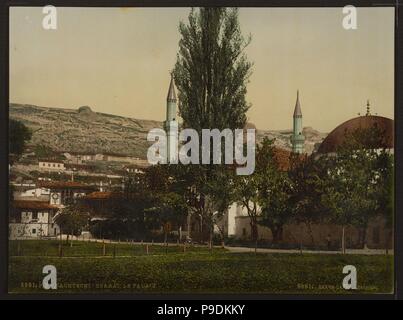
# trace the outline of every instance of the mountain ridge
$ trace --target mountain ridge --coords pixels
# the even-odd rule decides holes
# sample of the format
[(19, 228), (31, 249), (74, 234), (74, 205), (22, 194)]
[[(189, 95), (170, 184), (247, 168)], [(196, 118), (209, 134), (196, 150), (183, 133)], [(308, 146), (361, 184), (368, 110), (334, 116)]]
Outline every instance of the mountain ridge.
[[(147, 139), (147, 133), (154, 128), (163, 128), (163, 122), (154, 120), (139, 119), (97, 112), (93, 111), (90, 106), (81, 106), (75, 109), (46, 107), (26, 104), (9, 103), (9, 118), (23, 122), (33, 133), (30, 145), (45, 145), (57, 151), (108, 153), (124, 154), (145, 159), (147, 154), (147, 148), (152, 144)], [(257, 129), (256, 141), (261, 141), (265, 136), (271, 139), (275, 139), (275, 145), (287, 150), (291, 150), (290, 136), (293, 130), (265, 130)], [(310, 154), (317, 144), (324, 140), (327, 134), (318, 131), (310, 127), (305, 127), (302, 132), (306, 136), (305, 151)]]

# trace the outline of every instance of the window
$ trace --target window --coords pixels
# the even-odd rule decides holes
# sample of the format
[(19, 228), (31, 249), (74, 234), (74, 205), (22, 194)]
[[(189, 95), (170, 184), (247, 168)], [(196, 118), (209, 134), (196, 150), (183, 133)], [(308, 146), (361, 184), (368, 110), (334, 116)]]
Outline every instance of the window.
[(36, 234), (36, 229), (34, 227), (32, 230), (32, 234)]
[(34, 220), (38, 219), (38, 213), (36, 212), (32, 212), (32, 219)]
[(242, 235), (245, 236), (246, 236), (246, 228), (243, 228), (242, 231)]

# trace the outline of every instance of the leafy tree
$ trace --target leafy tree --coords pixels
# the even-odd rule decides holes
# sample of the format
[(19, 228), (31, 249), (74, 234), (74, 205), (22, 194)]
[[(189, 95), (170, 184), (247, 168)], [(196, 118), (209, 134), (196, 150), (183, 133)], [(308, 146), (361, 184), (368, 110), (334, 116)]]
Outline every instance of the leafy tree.
[[(366, 241), (366, 232), (370, 219), (379, 214), (384, 209), (380, 206), (388, 202), (386, 199), (392, 195), (384, 193), (384, 191), (391, 174), (390, 169), (391, 165), (388, 165), (388, 151), (384, 148), (380, 148), (384, 134), (377, 126), (365, 129), (357, 129), (351, 132), (346, 133), (346, 137), (345, 141), (337, 150), (336, 155), (327, 156), (328, 166), (328, 171), (325, 187), (326, 191), (322, 198), (324, 206), (330, 209), (330, 221), (331, 221), (343, 226), (343, 232), (346, 226), (352, 226), (357, 227), (361, 231), (360, 242), (360, 246), (364, 246)], [(343, 239), (343, 249), (345, 249), (345, 240)]]
[(288, 173), (291, 185), (290, 192), (290, 209), (292, 209), (294, 218), (297, 223), (304, 223), (307, 227), (311, 240), (312, 245), (315, 245), (312, 228), (312, 225), (320, 223), (324, 220), (328, 211), (320, 200), (322, 198), (324, 191), (324, 179), (327, 174), (327, 162), (322, 158), (315, 159), (314, 156), (310, 156), (297, 154), (291, 154), (290, 161), (290, 169)]
[(238, 10), (225, 8), (201, 8), (197, 11), (192, 8), (188, 18), (188, 24), (180, 23), (179, 28), (181, 38), (179, 44), (179, 52), (174, 71), (174, 79), (179, 92), (179, 111), (185, 127), (192, 128), (199, 132), (206, 128), (217, 128), (221, 130), (225, 128), (243, 128), (246, 121), (246, 112), (249, 107), (246, 101), (246, 87), (251, 71), (251, 64), (247, 59), (243, 49), (250, 43), (250, 36), (246, 41), (241, 32), (238, 19)]
[[(179, 113), (183, 120), (183, 127), (188, 128), (194, 128), (200, 135), (202, 129), (208, 129), (243, 128), (246, 122), (246, 112), (250, 106), (246, 101), (246, 87), (251, 71), (251, 63), (247, 60), (244, 50), (250, 41), (250, 37), (245, 40), (240, 30), (237, 9), (219, 8), (202, 8), (198, 10), (192, 9), (189, 15), (187, 24), (181, 22), (179, 26), (181, 37), (179, 44), (179, 51), (173, 74), (178, 91), (179, 105)], [(182, 172), (176, 171), (179, 176), (179, 180), (187, 186), (187, 202), (191, 213), (200, 217), (207, 226), (210, 236), (211, 244), (214, 224), (220, 216), (228, 208), (232, 198), (230, 188), (225, 188), (231, 180), (231, 172), (223, 165), (188, 165)]]
[(78, 236), (88, 226), (89, 218), (89, 214), (87, 209), (80, 205), (76, 204), (65, 207), (60, 213), (55, 216), (55, 221), (59, 227), (62, 235), (63, 232), (67, 233), (67, 237), (66, 241), (69, 242), (69, 236), (72, 235)]
[(291, 182), (286, 171), (281, 166), (275, 155), (275, 149), (272, 141), (265, 137), (260, 146), (257, 147), (256, 158), (257, 167), (254, 171), (261, 176), (258, 191), (259, 203), (261, 207), (261, 218), (258, 223), (265, 226), (271, 230), (273, 237), (273, 243), (279, 242), (282, 238), (283, 227), (292, 217), (293, 212), (290, 206)]
[(9, 152), (11, 156), (10, 159), (10, 164), (13, 164), (14, 161), (17, 161), (23, 152), (27, 141), (31, 140), (32, 132), (21, 122), (10, 118), (9, 123)]
[(155, 223), (163, 228), (164, 232), (164, 241), (166, 244), (168, 234), (171, 230), (172, 226), (175, 225), (180, 226), (187, 214), (187, 209), (186, 204), (183, 200), (183, 197), (179, 194), (172, 192), (158, 194), (154, 199), (154, 206), (145, 210), (146, 214), (150, 215), (150, 218), (155, 221)]
[(262, 182), (261, 177), (262, 177), (258, 172), (257, 170), (251, 175), (241, 176), (237, 176), (235, 180), (236, 197), (243, 208), (246, 208), (249, 219), (251, 230), (251, 237), (255, 244), (258, 240), (258, 219), (260, 215), (259, 198), (259, 188)]

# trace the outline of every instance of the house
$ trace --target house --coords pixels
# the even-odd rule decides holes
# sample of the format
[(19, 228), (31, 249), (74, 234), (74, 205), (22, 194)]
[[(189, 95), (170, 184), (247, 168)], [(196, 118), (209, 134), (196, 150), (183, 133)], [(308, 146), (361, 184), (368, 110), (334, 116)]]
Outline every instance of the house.
[(95, 186), (93, 186), (74, 181), (38, 181), (38, 187), (42, 188), (49, 189), (49, 204), (57, 206), (62, 207), (75, 202), (76, 199), (81, 197), (97, 189)]
[(38, 164), (40, 170), (51, 171), (65, 171), (66, 169), (64, 164), (62, 161), (54, 160), (40, 160)]
[(11, 203), (10, 210), (9, 235), (9, 239), (30, 239), (49, 237), (56, 237), (59, 233), (60, 230), (58, 226), (54, 221), (55, 216), (59, 210), (57, 206), (52, 205), (45, 201), (21, 200), (16, 200)]
[(49, 189), (43, 188), (32, 187), (30, 188), (26, 188), (19, 186), (15, 187), (14, 186), (14, 190), (13, 194), (14, 200), (23, 200), (40, 201), (44, 201), (49, 202), (50, 193)]
[(68, 163), (75, 164), (82, 164), (88, 161), (98, 161), (103, 160), (103, 154), (97, 153), (87, 152), (83, 153), (69, 152), (64, 152), (63, 154), (66, 158), (68, 162)]
[(142, 167), (146, 167), (150, 166), (150, 164), (147, 159), (140, 159), (140, 158), (122, 154), (114, 153), (106, 153), (102, 156), (104, 161), (122, 162), (129, 163), (133, 165), (137, 165)]
[(143, 165), (129, 164), (131, 165), (128, 165), (124, 166), (124, 171), (126, 171), (128, 173), (143, 173), (147, 166)]

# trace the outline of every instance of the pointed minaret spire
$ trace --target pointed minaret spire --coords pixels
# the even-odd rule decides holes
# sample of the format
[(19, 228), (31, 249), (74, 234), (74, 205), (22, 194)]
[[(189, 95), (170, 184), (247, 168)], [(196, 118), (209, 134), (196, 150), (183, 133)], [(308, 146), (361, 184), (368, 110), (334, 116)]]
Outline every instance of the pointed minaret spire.
[(299, 98), (299, 90), (297, 90), (297, 96), (293, 117), (293, 132), (290, 138), (292, 146), (292, 152), (297, 153), (303, 153), (304, 148), (304, 144), (305, 138), (303, 134), (302, 118), (302, 114), (301, 109)]
[(297, 90), (297, 98), (294, 111), (294, 115), (292, 116), (297, 117), (302, 117), (302, 115), (299, 99), (299, 90)]
[(175, 87), (174, 83), (173, 72), (171, 72), (171, 80), (170, 82), (169, 89), (167, 97), (167, 102), (176, 102), (176, 98)]

